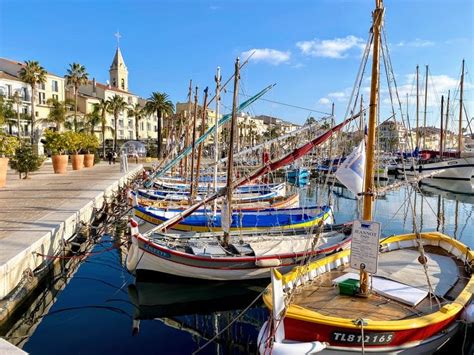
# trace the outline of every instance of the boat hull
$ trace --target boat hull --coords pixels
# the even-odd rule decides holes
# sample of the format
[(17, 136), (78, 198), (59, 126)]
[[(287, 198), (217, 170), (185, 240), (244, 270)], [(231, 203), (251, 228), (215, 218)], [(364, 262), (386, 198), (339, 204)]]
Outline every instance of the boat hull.
[(438, 173), (429, 178), (432, 179), (437, 179), (460, 180), (470, 181), (473, 175), (474, 169), (474, 158), (461, 158), (432, 163), (415, 165), (414, 168), (412, 165), (408, 164), (403, 165), (401, 164), (397, 166), (397, 172), (399, 176), (404, 176), (405, 174), (409, 177), (422, 174)]
[(186, 253), (170, 249), (139, 235), (134, 235), (127, 256), (126, 265), (129, 271), (134, 273), (143, 270), (153, 271), (188, 278), (225, 281), (269, 278), (271, 269), (275, 267), (288, 271), (308, 258), (321, 257), (347, 247), (350, 242), (350, 238), (344, 238), (326, 246), (322, 246), (315, 250), (307, 250), (297, 253), (285, 253), (261, 256), (212, 257), (205, 257)]

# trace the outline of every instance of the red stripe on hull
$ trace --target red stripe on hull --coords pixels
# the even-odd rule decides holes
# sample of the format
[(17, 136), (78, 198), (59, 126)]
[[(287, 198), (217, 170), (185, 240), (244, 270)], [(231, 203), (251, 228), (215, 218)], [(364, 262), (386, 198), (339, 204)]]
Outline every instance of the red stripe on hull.
[[(345, 342), (335, 341), (333, 336), (334, 332), (350, 334), (360, 334), (360, 330), (348, 328), (337, 327), (303, 321), (287, 317), (284, 319), (285, 333), (285, 340), (308, 342), (313, 341), (328, 342), (331, 346), (352, 347), (362, 345), (355, 338), (353, 342)], [(422, 328), (418, 328), (393, 331), (382, 330), (378, 331), (364, 329), (364, 336), (373, 335), (378, 333), (382, 334), (387, 333), (393, 334), (390, 342), (382, 344), (374, 345), (364, 344), (368, 348), (376, 348), (382, 346), (399, 346), (408, 343), (422, 341), (438, 333), (449, 326), (455, 320), (455, 316), (445, 321), (433, 324)]]

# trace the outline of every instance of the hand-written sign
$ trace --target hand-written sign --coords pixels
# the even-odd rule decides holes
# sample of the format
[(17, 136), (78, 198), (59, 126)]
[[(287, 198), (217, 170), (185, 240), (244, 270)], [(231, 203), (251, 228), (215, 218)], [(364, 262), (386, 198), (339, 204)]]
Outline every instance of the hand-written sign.
[(355, 269), (362, 269), (370, 273), (376, 273), (377, 269), (379, 249), (379, 242), (381, 226), (379, 222), (366, 221), (360, 220), (355, 220), (352, 229), (352, 237), (350, 261), (351, 267)]

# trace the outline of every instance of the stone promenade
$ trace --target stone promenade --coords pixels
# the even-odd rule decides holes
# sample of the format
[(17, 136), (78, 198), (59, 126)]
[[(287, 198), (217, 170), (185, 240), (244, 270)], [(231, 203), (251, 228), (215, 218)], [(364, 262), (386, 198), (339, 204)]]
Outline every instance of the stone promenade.
[(62, 239), (67, 240), (73, 236), (78, 223), (82, 221), (88, 222), (94, 207), (101, 208), (105, 196), (110, 196), (132, 176), (141, 171), (142, 165), (129, 164), (129, 173), (120, 173), (120, 164), (110, 165), (102, 163), (90, 168), (72, 172), (70, 164), (68, 173), (63, 175), (54, 174), (51, 164), (46, 163), (38, 172), (31, 174), (31, 179), (21, 181), (13, 171), (9, 171), (6, 188), (0, 188), (0, 300), (7, 296), (21, 280), (25, 270), (33, 270), (41, 264), (44, 258), (33, 253), (52, 254), (60, 247)]

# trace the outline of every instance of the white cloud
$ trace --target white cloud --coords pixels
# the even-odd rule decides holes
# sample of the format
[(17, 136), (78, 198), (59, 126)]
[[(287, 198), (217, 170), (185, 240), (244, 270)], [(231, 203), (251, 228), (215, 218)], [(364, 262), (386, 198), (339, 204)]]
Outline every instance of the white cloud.
[(402, 47), (425, 47), (434, 46), (435, 44), (435, 42), (434, 41), (419, 39), (418, 37), (417, 39), (410, 41), (399, 41), (401, 42), (397, 43), (397, 46)]
[(348, 94), (345, 92), (341, 91), (339, 92), (333, 92), (328, 94), (328, 98), (329, 97), (333, 98), (339, 101), (342, 101), (348, 97)]
[(296, 43), (296, 45), (304, 55), (319, 57), (338, 58), (338, 59), (347, 57), (350, 50), (355, 49), (362, 50), (364, 46), (365, 41), (361, 38), (349, 35), (343, 38), (326, 39), (326, 40), (315, 39), (310, 41), (300, 41)]
[(330, 100), (326, 97), (322, 97), (324, 98), (320, 98), (318, 102), (319, 104), (323, 105), (327, 105), (331, 104), (331, 100)]
[(289, 61), (291, 56), (291, 51), (281, 51), (273, 49), (265, 48), (260, 49), (251, 49), (242, 53), (241, 56), (244, 61), (248, 57), (253, 53), (251, 60), (256, 62), (260, 61), (269, 63), (273, 65), (278, 65)]

